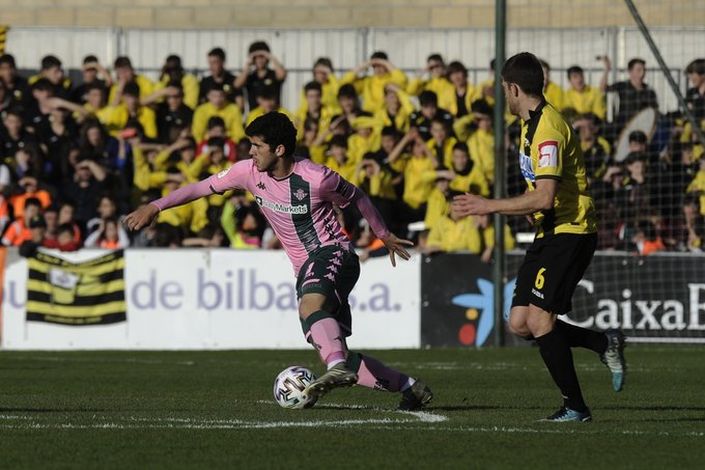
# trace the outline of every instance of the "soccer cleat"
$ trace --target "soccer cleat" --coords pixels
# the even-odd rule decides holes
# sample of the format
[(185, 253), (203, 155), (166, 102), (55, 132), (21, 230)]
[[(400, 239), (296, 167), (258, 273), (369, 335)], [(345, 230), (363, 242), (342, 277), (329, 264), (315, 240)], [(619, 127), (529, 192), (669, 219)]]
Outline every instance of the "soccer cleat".
[(354, 386), (358, 379), (358, 375), (354, 372), (346, 368), (345, 363), (339, 363), (328, 370), (308, 386), (306, 390), (306, 394), (317, 398), (324, 395), (334, 388)]
[(402, 397), (397, 410), (408, 411), (414, 411), (420, 409), (432, 401), (433, 397), (433, 394), (429, 387), (423, 382), (419, 380), (416, 380), (413, 385), (402, 392)]
[(566, 407), (562, 407), (552, 415), (545, 418), (538, 420), (541, 422), (588, 422), (592, 421), (592, 417), (589, 409), (587, 409), (583, 412), (576, 411)]
[(613, 329), (608, 329), (605, 333), (607, 337), (608, 345), (605, 353), (600, 356), (601, 361), (608, 367), (612, 375), (612, 384), (615, 392), (621, 391), (624, 385), (626, 373), (626, 363), (624, 354), (625, 342), (623, 333), (619, 330)]

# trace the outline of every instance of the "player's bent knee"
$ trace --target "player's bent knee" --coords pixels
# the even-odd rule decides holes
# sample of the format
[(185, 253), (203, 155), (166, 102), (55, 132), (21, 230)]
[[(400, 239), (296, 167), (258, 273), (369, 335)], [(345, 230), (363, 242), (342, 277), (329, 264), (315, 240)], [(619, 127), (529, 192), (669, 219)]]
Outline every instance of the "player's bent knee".
[(326, 300), (326, 298), (324, 295), (316, 293), (309, 293), (302, 296), (299, 302), (299, 315), (303, 320), (309, 316), (313, 313), (322, 310)]
[(530, 305), (528, 315), (526, 319), (526, 325), (531, 334), (535, 337), (543, 336), (551, 331), (554, 326), (556, 317), (549, 312), (535, 305)]
[(530, 336), (531, 333), (526, 325), (526, 319), (528, 315), (528, 307), (522, 306), (516, 306), (511, 309), (508, 325), (510, 332), (517, 336), (524, 337)]

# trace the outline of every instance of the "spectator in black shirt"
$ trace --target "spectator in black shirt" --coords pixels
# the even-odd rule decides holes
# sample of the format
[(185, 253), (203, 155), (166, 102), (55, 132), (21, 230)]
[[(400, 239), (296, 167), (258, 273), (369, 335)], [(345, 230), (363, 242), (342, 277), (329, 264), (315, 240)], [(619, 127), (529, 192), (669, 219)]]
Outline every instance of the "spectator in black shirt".
[(21, 111), (16, 108), (12, 108), (4, 114), (2, 123), (3, 125), (0, 131), (0, 140), (2, 144), (1, 150), (3, 158), (13, 157), (17, 150), (26, 146), (36, 144), (36, 140), (34, 136), (26, 131), (24, 124), (24, 119)]
[(86, 159), (78, 162), (75, 167), (75, 173), (73, 179), (66, 181), (62, 188), (63, 195), (65, 199), (74, 205), (75, 209), (75, 217), (78, 222), (84, 224), (97, 215), (97, 206), (104, 189), (103, 182), (107, 175), (105, 170), (94, 161)]
[(210, 75), (201, 79), (199, 87), (199, 104), (207, 101), (207, 95), (209, 90), (216, 84), (221, 85), (226, 94), (226, 99), (230, 102), (237, 104), (240, 109), (244, 110), (244, 103), (243, 94), (241, 88), (236, 88), (235, 83), (236, 77), (225, 69), (226, 53), (222, 48), (216, 47), (209, 51), (207, 57)]
[[(246, 62), (242, 72), (235, 80), (235, 88), (241, 88), (244, 86), (247, 92), (248, 110), (252, 110), (258, 106), (257, 97), (260, 96), (263, 89), (270, 89), (274, 90), (277, 103), (281, 102), (281, 87), (287, 76), (287, 72), (283, 65), (273, 56), (267, 43), (263, 41), (256, 41), (250, 45)], [(270, 62), (273, 68), (269, 68)]]
[(42, 58), (41, 63), (41, 68), (39, 74), (30, 78), (30, 84), (34, 85), (38, 81), (42, 79), (48, 80), (54, 88), (54, 92), (53, 95), (65, 99), (69, 99), (71, 94), (71, 81), (65, 77), (64, 71), (62, 67), (62, 62), (55, 55), (47, 55)]
[(639, 58), (633, 58), (628, 63), (628, 80), (615, 83), (611, 85), (607, 86), (607, 76), (611, 68), (611, 63), (608, 57), (604, 56), (603, 59), (605, 69), (600, 84), (601, 92), (617, 92), (619, 99), (619, 107), (614, 121), (618, 132), (635, 114), (648, 107), (658, 109), (658, 104), (655, 92), (645, 83), (644, 79), (646, 74), (645, 61)]
[(0, 56), (0, 77), (4, 82), (14, 103), (25, 108), (32, 99), (31, 92), (27, 80), (18, 74), (14, 57), (10, 54), (4, 54)]
[(112, 80), (110, 75), (107, 71), (99, 62), (95, 55), (88, 55), (83, 59), (82, 68), (82, 83), (73, 89), (71, 93), (71, 101), (82, 104), (87, 101), (87, 94), (91, 88), (98, 87), (105, 89), (109, 88), (112, 84)]
[(184, 96), (182, 86), (177, 82), (171, 82), (165, 89), (165, 101), (158, 105), (156, 114), (158, 137), (159, 142), (169, 144), (175, 141), (181, 132), (185, 129), (190, 129), (193, 116), (193, 110), (186, 105), (183, 100)]
[(686, 68), (685, 72), (692, 87), (687, 90), (685, 99), (690, 110), (698, 121), (705, 119), (705, 59), (695, 59)]
[(430, 140), (432, 136), (430, 132), (431, 122), (435, 119), (445, 122), (448, 129), (452, 128), (453, 116), (446, 110), (438, 107), (438, 101), (436, 93), (426, 90), (419, 95), (419, 101), (421, 110), (415, 112), (410, 115), (410, 126), (417, 128), (420, 135), (424, 141)]

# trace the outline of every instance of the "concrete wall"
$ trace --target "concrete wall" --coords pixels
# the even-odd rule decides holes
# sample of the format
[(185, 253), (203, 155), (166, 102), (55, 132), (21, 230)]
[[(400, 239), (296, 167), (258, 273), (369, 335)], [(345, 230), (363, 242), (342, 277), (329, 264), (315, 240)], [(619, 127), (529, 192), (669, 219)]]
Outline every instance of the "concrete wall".
[[(0, 24), (20, 26), (68, 26), (154, 28), (190, 28), (256, 27), (303, 28), (380, 26), (387, 27), (488, 27), (494, 24), (494, 0), (0, 0)], [(633, 22), (623, 2), (618, 0), (507, 0), (510, 7), (508, 18), (510, 27), (546, 27), (631, 26)], [(696, 0), (635, 0), (646, 23), (653, 26), (705, 25), (705, 2)]]

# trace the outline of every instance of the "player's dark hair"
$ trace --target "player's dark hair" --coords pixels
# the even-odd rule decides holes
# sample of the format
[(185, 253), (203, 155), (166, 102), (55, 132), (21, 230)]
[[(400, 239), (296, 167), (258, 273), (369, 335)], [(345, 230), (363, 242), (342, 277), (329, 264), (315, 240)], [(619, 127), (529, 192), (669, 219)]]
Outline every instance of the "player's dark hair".
[(221, 61), (225, 62), (226, 58), (226, 54), (224, 50), (223, 49), (219, 47), (215, 47), (208, 52), (207, 56), (216, 57), (218, 57)]
[(126, 56), (120, 56), (115, 59), (114, 64), (114, 68), (128, 68), (132, 69), (132, 67), (131, 60)]
[(297, 132), (295, 126), (285, 114), (274, 111), (263, 115), (257, 118), (251, 123), (247, 127), (245, 131), (247, 136), (252, 137), (259, 137), (273, 150), (280, 145), (284, 146), (285, 150), (284, 156), (289, 157), (293, 155), (296, 145), (296, 138)]
[(633, 58), (629, 61), (627, 66), (628, 70), (632, 70), (635, 65), (640, 64), (645, 67), (646, 65), (646, 61), (640, 58)]
[(309, 91), (317, 91), (320, 93), (322, 92), (322, 88), (321, 84), (315, 81), (309, 81), (304, 87), (304, 92), (306, 93)]
[(0, 56), (0, 65), (2, 65), (6, 64), (10, 66), (14, 69), (16, 69), (16, 63), (13, 55), (11, 54), (3, 54), (1, 55)]
[(438, 107), (438, 98), (435, 92), (428, 90), (424, 90), (419, 96), (419, 102), (421, 107), (431, 106)]
[(544, 73), (540, 62), (534, 55), (528, 52), (521, 52), (508, 59), (503, 66), (501, 74), (504, 81), (508, 83), (512, 83), (516, 85), (526, 94), (530, 96), (540, 97), (543, 96)]
[(265, 41), (255, 41), (249, 46), (248, 53), (252, 54), (256, 52), (270, 52), (270, 49), (268, 45)]
[(61, 69), (62, 64), (60, 60), (56, 56), (52, 55), (46, 55), (41, 60), (41, 70), (45, 70), (56, 67)]
[(370, 59), (377, 59), (388, 60), (388, 56), (386, 52), (382, 51), (376, 51), (371, 55)]
[(686, 75), (692, 73), (700, 75), (705, 75), (705, 59), (700, 58), (696, 59), (689, 63), (685, 70)]
[(567, 76), (570, 80), (571, 75), (576, 74), (584, 75), (584, 71), (581, 67), (577, 65), (573, 65), (567, 69)]
[(461, 73), (467, 78), (468, 74), (468, 70), (467, 69), (463, 63), (459, 61), (453, 61), (451, 62), (450, 62), (447, 68), (447, 72), (449, 76), (454, 73)]

